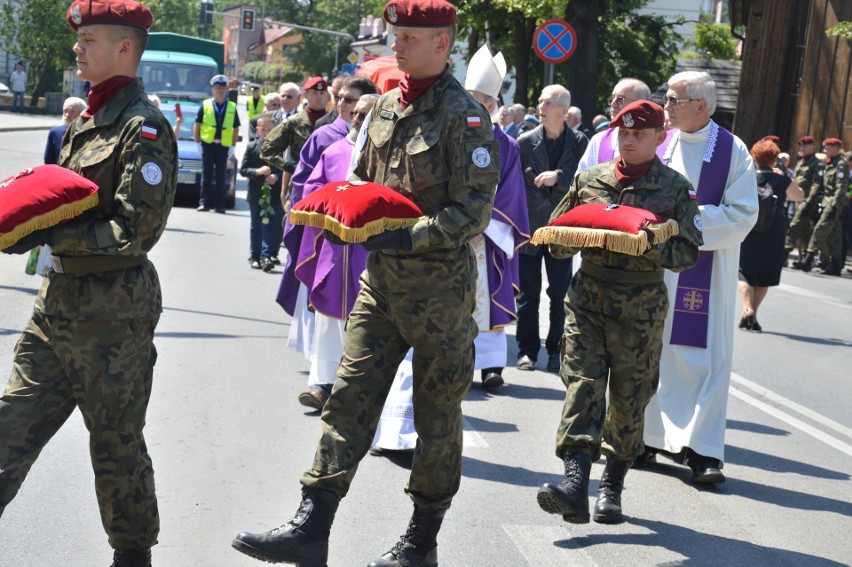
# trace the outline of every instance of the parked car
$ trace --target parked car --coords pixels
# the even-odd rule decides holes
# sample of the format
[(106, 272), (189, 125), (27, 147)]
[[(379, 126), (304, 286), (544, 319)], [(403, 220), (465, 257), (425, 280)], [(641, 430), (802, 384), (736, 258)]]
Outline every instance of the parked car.
[[(193, 127), (200, 104), (192, 101), (182, 101), (178, 102), (162, 102), (160, 106), (161, 111), (174, 127), (176, 120), (175, 104), (180, 104), (184, 120), (177, 137), (179, 165), (178, 174), (177, 198), (184, 198), (191, 199), (193, 203), (197, 203), (200, 195), (202, 167), (202, 159), (193, 138)], [(235, 205), (236, 175), (238, 170), (237, 158), (233, 156), (228, 161), (225, 178), (226, 188), (226, 207), (232, 209)]]
[(6, 85), (2, 83), (0, 83), (0, 94), (7, 94), (11, 92), (9, 87)]

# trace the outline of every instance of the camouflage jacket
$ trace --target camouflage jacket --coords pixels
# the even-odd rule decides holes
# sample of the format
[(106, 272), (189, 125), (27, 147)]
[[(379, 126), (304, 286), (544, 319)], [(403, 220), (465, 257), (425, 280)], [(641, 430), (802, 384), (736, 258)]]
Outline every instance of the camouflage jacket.
[(804, 200), (809, 201), (812, 195), (814, 200), (820, 198), (825, 166), (823, 162), (813, 154), (805, 161), (800, 161), (795, 169), (794, 176), (796, 182), (802, 189), (804, 193)]
[[(260, 156), (262, 160), (272, 167), (292, 174), (298, 162), (301, 149), (315, 128), (308, 117), (307, 111), (303, 109), (278, 125), (270, 132), (262, 146)], [(285, 154), (289, 148), (289, 156)]]
[(373, 181), (395, 189), (416, 203), (426, 217), (410, 228), (414, 253), (431, 249), (458, 250), (474, 237), (484, 231), (490, 219), (492, 204), (499, 178), (499, 145), (495, 143), (490, 118), (484, 107), (474, 100), (453, 77), (447, 69), (441, 78), (425, 93), (404, 111), (399, 100), (399, 92), (396, 88), (380, 98), (373, 110), (367, 141), (354, 174), (359, 178)]
[(848, 164), (842, 155), (838, 155), (831, 160), (825, 167), (822, 204), (823, 209), (836, 208), (839, 212), (846, 204), (846, 195), (849, 190), (849, 169)]
[[(56, 256), (67, 257), (118, 255), (123, 256), (142, 256), (153, 248), (164, 230), (175, 197), (177, 170), (177, 147), (173, 130), (161, 112), (148, 100), (141, 80), (137, 79), (123, 88), (108, 104), (86, 122), (79, 118), (66, 130), (58, 164), (95, 182), (99, 188), (99, 203), (97, 207), (52, 230), (52, 250)], [(49, 315), (79, 319), (118, 319), (144, 316), (162, 311), (160, 286), (155, 268), (149, 261), (135, 268), (81, 275), (50, 272), (39, 293), (35, 308)]]
[[(654, 245), (642, 256), (633, 256), (610, 251), (600, 248), (586, 248), (582, 250), (583, 261), (606, 267), (639, 272), (666, 269), (678, 272), (693, 266), (697, 262), (699, 248), (703, 243), (699, 210), (696, 201), (690, 198), (691, 184), (684, 176), (672, 169), (664, 166), (656, 156), (651, 169), (640, 179), (623, 188), (618, 184), (615, 173), (614, 161), (594, 166), (582, 172), (575, 178), (571, 188), (552, 214), (551, 221), (578, 205), (588, 203), (616, 203), (644, 209), (653, 212), (666, 219), (675, 219), (679, 227), (679, 234), (665, 242)], [(646, 284), (611, 283), (588, 277), (581, 272), (572, 282), (568, 296), (574, 305), (612, 316), (649, 320), (665, 319), (667, 310), (667, 297), (665, 283)], [(580, 250), (550, 244), (550, 252), (557, 258), (570, 257)]]

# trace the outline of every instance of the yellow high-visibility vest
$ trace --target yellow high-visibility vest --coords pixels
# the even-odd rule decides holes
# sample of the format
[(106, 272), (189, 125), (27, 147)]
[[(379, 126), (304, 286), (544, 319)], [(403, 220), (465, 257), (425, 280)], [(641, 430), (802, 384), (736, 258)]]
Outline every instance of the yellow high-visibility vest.
[(249, 120), (256, 116), (260, 115), (262, 113), (264, 105), (264, 97), (259, 97), (256, 102), (254, 98), (250, 97), (247, 102), (247, 115)]
[[(211, 143), (214, 141), (216, 132), (216, 122), (215, 111), (213, 105), (213, 98), (204, 100), (203, 105), (203, 118), (200, 127), (200, 140), (206, 143)], [(222, 146), (227, 147), (233, 146), (234, 138), (234, 126), (236, 111), (236, 107), (235, 103), (231, 101), (227, 101), (227, 106), (222, 126), (220, 142)]]

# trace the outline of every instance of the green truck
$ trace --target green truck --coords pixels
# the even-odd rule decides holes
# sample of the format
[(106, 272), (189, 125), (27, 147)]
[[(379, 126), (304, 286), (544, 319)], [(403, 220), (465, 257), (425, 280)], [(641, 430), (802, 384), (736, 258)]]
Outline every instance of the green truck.
[(142, 57), (138, 75), (143, 78), (147, 93), (157, 94), (163, 101), (188, 100), (200, 101), (210, 96), (210, 88), (209, 81), (214, 75), (224, 73), (224, 44), (221, 42), (171, 33), (159, 32), (150, 34), (147, 47)]

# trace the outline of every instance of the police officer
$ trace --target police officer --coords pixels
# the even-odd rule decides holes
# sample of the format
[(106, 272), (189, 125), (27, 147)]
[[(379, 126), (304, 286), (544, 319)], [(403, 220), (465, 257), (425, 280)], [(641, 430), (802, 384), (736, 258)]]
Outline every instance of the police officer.
[(262, 114), (265, 110), (265, 100), (261, 93), (261, 87), (257, 84), (251, 84), (250, 91), (251, 96), (246, 100), (246, 112), (249, 125), (249, 141), (253, 140), (257, 137), (256, 130), (256, 118)]
[(414, 512), (406, 534), (389, 552), (369, 564), (373, 567), (431, 567), (437, 565), (437, 535), (445, 513), (459, 487), (461, 475), (462, 422), (461, 401), (472, 383), (474, 363), (473, 341), (478, 329), (473, 317), (476, 265), (468, 242), (487, 227), (498, 177), (499, 151), (495, 145), (489, 115), (453, 77), (447, 63), (455, 36), (456, 8), (443, 0), (391, 0), (384, 9), (384, 19), (394, 27), (396, 60), (405, 75), (399, 87), (382, 96), (371, 113), (367, 142), (355, 171), (357, 177), (390, 186), (416, 202), (425, 216), (410, 228), (388, 231), (368, 239), (363, 246), (371, 251), (356, 302), (348, 320), (344, 348), (334, 388), (321, 416), (323, 431), (311, 470), (302, 475), (303, 501), (294, 519), (279, 529), (260, 534), (240, 533), (232, 544), (239, 550), (261, 560), (326, 565), (330, 528), (340, 500), (347, 492), (359, 463), (369, 449), (384, 402), (397, 369), (410, 347), (414, 347), (413, 405), (418, 438), (406, 491), (414, 502)]
[(205, 100), (199, 108), (193, 130), (193, 135), (202, 157), (202, 187), (197, 211), (209, 211), (212, 207), (217, 213), (224, 214), (226, 194), (225, 177), (228, 159), (233, 156), (240, 124), (236, 104), (228, 98), (228, 78), (224, 75), (215, 75), (210, 81), (213, 97)]
[(261, 148), (260, 158), (271, 166), (284, 172), (281, 191), (281, 202), (286, 204), (289, 193), (289, 177), (293, 174), (298, 163), (302, 147), (315, 129), (317, 121), (326, 114), (326, 106), (330, 99), (327, 82), (321, 77), (317, 76), (308, 79), (305, 83), (303, 88), (307, 103), (306, 108), (280, 123), (272, 130)]
[(812, 268), (815, 257), (824, 247), (827, 252), (828, 265), (824, 271), (825, 274), (840, 276), (845, 261), (841, 256), (841, 214), (845, 206), (849, 180), (849, 166), (841, 153), (842, 143), (840, 139), (834, 137), (823, 140), (823, 149), (826, 156), (820, 216), (816, 223), (803, 259), (793, 264), (793, 268), (809, 272)]
[(149, 10), (134, 0), (75, 0), (68, 9), (67, 20), (76, 33), (77, 77), (93, 84), (84, 114), (68, 127), (58, 163), (95, 182), (99, 188), (99, 206), (58, 227), (37, 234), (53, 248), (53, 268), (39, 292), (32, 317), (16, 347), (11, 375), (0, 401), (0, 513), (11, 502), (41, 449), (77, 407), (90, 434), (90, 449), (101, 516), (114, 553), (114, 566), (150, 566), (150, 547), (157, 543), (159, 520), (152, 465), (142, 433), (157, 355), (152, 338), (163, 306), (157, 272), (146, 256), (163, 232), (174, 199), (177, 171), (177, 149), (173, 130), (158, 109), (146, 97), (137, 69), (153, 19)]
[[(557, 431), (556, 453), (565, 464), (565, 478), (558, 484), (546, 483), (538, 492), (539, 506), (547, 512), (561, 515), (569, 523), (588, 523), (588, 485), (591, 463), (606, 453), (607, 459), (594, 512), (595, 522), (618, 523), (622, 517), (620, 500), (624, 477), (634, 458), (642, 453), (644, 408), (657, 390), (664, 321), (669, 306), (663, 270), (681, 271), (695, 264), (702, 241), (699, 211), (688, 179), (662, 164), (655, 154), (657, 146), (665, 140), (664, 111), (659, 105), (643, 99), (624, 106), (609, 126), (618, 128), (620, 159), (591, 167), (575, 177), (571, 188), (552, 214), (552, 220), (582, 203), (613, 203), (641, 208), (678, 222), (679, 235), (653, 246), (653, 235), (648, 232), (652, 244), (642, 256), (632, 256), (597, 248), (584, 248), (581, 268), (572, 280), (565, 301), (566, 319), (562, 345), (560, 374), (567, 391), (561, 421)], [(550, 249), (555, 257), (570, 257), (579, 250), (551, 244)], [(605, 407), (608, 387), (611, 405)]]
[(804, 258), (804, 251), (810, 239), (813, 223), (813, 219), (816, 215), (821, 196), (825, 168), (823, 163), (815, 154), (815, 139), (811, 136), (804, 136), (799, 139), (800, 157), (794, 175), (796, 183), (801, 187), (804, 193), (804, 200), (796, 204), (796, 209), (786, 237), (785, 248), (787, 254), (798, 246), (800, 259)]

